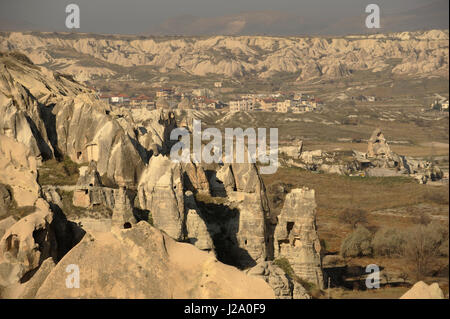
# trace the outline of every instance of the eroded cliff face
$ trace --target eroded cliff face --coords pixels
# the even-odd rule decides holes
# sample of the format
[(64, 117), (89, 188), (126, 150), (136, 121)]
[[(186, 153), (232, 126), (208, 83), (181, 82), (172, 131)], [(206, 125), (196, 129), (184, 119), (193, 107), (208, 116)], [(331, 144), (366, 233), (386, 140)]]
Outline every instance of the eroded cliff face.
[[(254, 163), (228, 164), (175, 163), (168, 155), (171, 145), (170, 132), (177, 125), (174, 113), (159, 111), (142, 114), (128, 112), (124, 109), (111, 110), (94, 97), (86, 88), (76, 82), (34, 65), (23, 56), (0, 55), (0, 114), (14, 114), (0, 124), (0, 166), (1, 216), (13, 201), (20, 207), (31, 208), (23, 215), (14, 216), (14, 211), (8, 212), (9, 219), (0, 220), (0, 295), (5, 298), (20, 297), (52, 297), (61, 288), (58, 280), (65, 274), (65, 262), (72, 263), (82, 255), (90, 260), (83, 265), (99, 276), (84, 283), (93, 289), (81, 290), (78, 297), (176, 297), (267, 298), (274, 297), (272, 287), (280, 298), (308, 297), (303, 288), (282, 274), (281, 270), (266, 262), (272, 258), (273, 242), (267, 226), (270, 214), (264, 184)], [(38, 185), (37, 178), (41, 161), (64, 156), (88, 166), (79, 166), (79, 179), (75, 185)], [(309, 205), (298, 207), (287, 201), (286, 210), (299, 208), (307, 219), (295, 246), (309, 247), (317, 234), (308, 222), (314, 219), (314, 212), (308, 208), (312, 203), (308, 200)], [(311, 260), (316, 256), (307, 249), (302, 251), (306, 263), (299, 268), (296, 260), (292, 260), (294, 269), (309, 276), (321, 266)], [(261, 264), (264, 272), (253, 271), (259, 278), (251, 278), (232, 266), (246, 269)], [(90, 213), (101, 225), (82, 226), (87, 220), (78, 209)], [(120, 262), (103, 268), (105, 254)], [(68, 203), (77, 208), (67, 213), (71, 220), (65, 215)], [(105, 180), (113, 180), (114, 186), (105, 187)], [(187, 276), (178, 277), (177, 271), (183, 271)], [(180, 280), (183, 288), (173, 288)], [(132, 286), (123, 287), (134, 277)], [(149, 284), (159, 289), (147, 290)], [(100, 207), (108, 208), (103, 216)], [(146, 273), (145, 279), (135, 274)], [(86, 231), (88, 235), (78, 244)], [(104, 276), (112, 279), (105, 283)], [(195, 279), (186, 283), (185, 278)], [(296, 214), (289, 211), (284, 215)]]
[(321, 247), (316, 227), (316, 206), (314, 190), (310, 190), (306, 188), (294, 189), (286, 195), (284, 205), (279, 216), (274, 236), (274, 252), (275, 258), (286, 258), (290, 263), (296, 275), (316, 285), (321, 288), (323, 287), (323, 278), (321, 257), (320, 253)]
[[(448, 31), (440, 30), (424, 31), (328, 38), (324, 37), (296, 37), (234, 36), (217, 36), (205, 38), (188, 37), (173, 39), (96, 36), (81, 34), (76, 37), (72, 34), (26, 33), (19, 32), (3, 33), (0, 37), (0, 50), (19, 50), (27, 53), (34, 63), (50, 65), (62, 72), (73, 74), (80, 80), (86, 80), (94, 76), (111, 76), (117, 72), (111, 67), (101, 67), (83, 66), (82, 60), (87, 56), (97, 61), (128, 67), (145, 65), (155, 67), (161, 74), (176, 69), (193, 75), (202, 76), (214, 74), (230, 77), (238, 77), (256, 74), (261, 78), (268, 78), (280, 72), (298, 74), (299, 81), (321, 78), (342, 78), (355, 71), (370, 70), (375, 72), (391, 68), (391, 74), (423, 76), (433, 75), (448, 76)], [(63, 55), (54, 54), (54, 52), (67, 52), (68, 49), (74, 58), (68, 59)], [(392, 59), (401, 59), (394, 67), (390, 66)]]
[(153, 221), (156, 227), (165, 231), (168, 235), (177, 240), (184, 239), (184, 227), (186, 218), (184, 200), (184, 195), (182, 173), (180, 164), (172, 162), (167, 156), (159, 155), (151, 158), (148, 166), (142, 175), (138, 185), (138, 192), (139, 204), (141, 209), (149, 210), (152, 215)]
[[(221, 263), (212, 255), (200, 250), (189, 244), (176, 242), (166, 234), (144, 222), (140, 222), (131, 229), (122, 229), (107, 233), (98, 233), (87, 236), (61, 260), (47, 277), (37, 292), (37, 298), (161, 298), (259, 298), (263, 299), (274, 298), (274, 292), (262, 279), (249, 276), (235, 268)], [(78, 263), (81, 271), (88, 271), (92, 276), (81, 276), (80, 289), (67, 289), (65, 285), (66, 271), (67, 265)]]
[(132, 142), (138, 138), (134, 135), (129, 135), (111, 114), (109, 108), (95, 97), (89, 89), (66, 77), (59, 75), (48, 70), (20, 60), (13, 55), (3, 54), (0, 58), (0, 133), (10, 137), (24, 144), (39, 161), (67, 156), (77, 163), (96, 161), (98, 170), (100, 175), (105, 175), (119, 185), (128, 186), (134, 185), (144, 166), (144, 160)]

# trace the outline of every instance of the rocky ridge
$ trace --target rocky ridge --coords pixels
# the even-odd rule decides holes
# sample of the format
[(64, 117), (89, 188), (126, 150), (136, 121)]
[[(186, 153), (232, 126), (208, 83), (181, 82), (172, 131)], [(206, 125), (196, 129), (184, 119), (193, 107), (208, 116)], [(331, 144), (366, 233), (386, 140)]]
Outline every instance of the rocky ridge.
[[(406, 75), (423, 76), (436, 75), (448, 77), (448, 30), (423, 31), (327, 38), (323, 37), (278, 37), (256, 36), (219, 36), (207, 37), (155, 38), (120, 37), (82, 34), (76, 36), (66, 33), (39, 33), (7, 32), (0, 34), (0, 50), (18, 50), (26, 53), (35, 64), (51, 66), (61, 72), (73, 74), (78, 80), (86, 80), (96, 76), (107, 77), (118, 73), (115, 67), (149, 66), (164, 74), (174, 70), (197, 76), (212, 74), (234, 78), (249, 76), (269, 78), (279, 73), (297, 74), (299, 81), (309, 80), (317, 78), (339, 78), (347, 76), (356, 71), (366, 70), (377, 72), (388, 69), (395, 75)], [(83, 61), (87, 56), (101, 66), (83, 65)], [(73, 58), (67, 59), (67, 51), (71, 52)], [(400, 62), (389, 66), (396, 58)]]
[[(1, 216), (13, 215), (1, 220), (0, 257), (0, 294), (4, 297), (49, 297), (61, 293), (68, 297), (205, 298), (255, 297), (262, 298), (275, 297), (274, 289), (277, 297), (308, 298), (300, 285), (269, 264), (265, 266), (263, 278), (254, 278), (239, 271), (273, 260), (273, 235), (268, 224), (270, 214), (264, 185), (255, 165), (249, 163), (206, 166), (194, 163), (180, 164), (171, 161), (168, 156), (171, 144), (168, 138), (171, 130), (177, 126), (175, 115), (157, 110), (139, 118), (122, 109), (112, 110), (98, 100), (87, 88), (72, 80), (35, 65), (23, 55), (3, 54), (0, 58), (0, 116), (4, 121), (0, 123), (0, 155), (2, 195)], [(42, 164), (50, 160), (60, 161), (67, 158), (77, 164), (78, 180), (74, 185), (38, 185), (38, 178)], [(88, 268), (93, 275), (81, 283), (87, 288), (75, 294), (61, 291), (60, 276), (66, 276), (65, 265), (79, 263), (81, 254), (89, 259), (82, 267)], [(305, 246), (313, 245), (315, 229), (309, 229), (308, 236), (300, 238)], [(297, 275), (309, 281), (308, 260)], [(11, 203), (31, 209), (20, 215), (10, 208)], [(320, 256), (317, 248), (311, 257), (315, 268)], [(106, 207), (106, 215), (98, 218), (99, 207)], [(89, 220), (79, 214), (83, 211), (92, 214)], [(67, 200), (76, 210), (68, 212)], [(134, 285), (125, 287), (132, 276)], [(143, 289), (149, 285), (159, 288), (154, 290)], [(176, 288), (176, 282), (183, 282), (182, 288)], [(314, 209), (306, 213), (313, 219)], [(137, 275), (144, 270), (146, 279)], [(104, 256), (111, 256), (110, 262), (104, 260)], [(95, 228), (92, 220), (98, 222)]]

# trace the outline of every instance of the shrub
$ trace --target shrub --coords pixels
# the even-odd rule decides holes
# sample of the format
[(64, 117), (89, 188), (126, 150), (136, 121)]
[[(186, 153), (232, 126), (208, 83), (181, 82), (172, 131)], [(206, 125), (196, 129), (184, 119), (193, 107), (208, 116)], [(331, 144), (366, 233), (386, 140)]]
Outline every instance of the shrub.
[(383, 256), (393, 257), (394, 256), (401, 256), (403, 253), (405, 242), (405, 235), (397, 230), (392, 228), (384, 228), (377, 231), (374, 236), (372, 243), (373, 250), (376, 255)]
[(341, 212), (338, 217), (340, 221), (340, 222), (345, 223), (351, 225), (351, 226), (354, 230), (358, 224), (366, 224), (367, 222), (367, 213), (365, 210), (359, 209), (354, 209), (348, 208)]
[(362, 226), (358, 226), (355, 230), (346, 237), (342, 243), (340, 252), (343, 257), (355, 257), (368, 256), (372, 255), (373, 250), (371, 245), (372, 237), (371, 232)]
[(426, 226), (420, 225), (414, 226), (410, 228), (407, 234), (405, 248), (405, 258), (409, 260), (413, 263), (415, 270), (417, 279), (421, 279), (430, 273), (431, 269), (437, 262), (437, 258), (443, 255), (448, 257), (448, 228), (441, 224), (433, 222)]

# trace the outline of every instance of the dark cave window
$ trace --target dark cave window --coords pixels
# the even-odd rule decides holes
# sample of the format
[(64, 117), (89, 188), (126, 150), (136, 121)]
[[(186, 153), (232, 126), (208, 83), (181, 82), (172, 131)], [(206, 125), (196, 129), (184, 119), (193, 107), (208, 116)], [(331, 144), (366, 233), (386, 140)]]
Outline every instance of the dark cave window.
[(294, 222), (287, 222), (286, 226), (287, 230), (287, 232), (289, 235), (294, 226)]
[(132, 227), (131, 224), (132, 223), (127, 222), (126, 223), (125, 222), (123, 226), (124, 228), (125, 229), (130, 229)]

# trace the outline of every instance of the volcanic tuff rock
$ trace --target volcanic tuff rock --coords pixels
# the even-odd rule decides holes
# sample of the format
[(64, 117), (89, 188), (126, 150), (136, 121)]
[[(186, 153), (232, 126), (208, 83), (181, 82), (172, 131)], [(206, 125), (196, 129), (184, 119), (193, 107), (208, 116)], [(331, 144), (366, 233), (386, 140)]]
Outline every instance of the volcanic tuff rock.
[(399, 298), (402, 299), (444, 299), (444, 295), (438, 284), (439, 283), (435, 283), (428, 285), (422, 281), (419, 281), (409, 290)]
[[(88, 235), (61, 260), (46, 278), (36, 295), (37, 298), (250, 298), (261, 299), (274, 298), (274, 292), (263, 280), (246, 275), (232, 266), (225, 265), (217, 261), (212, 254), (199, 250), (190, 244), (177, 242), (162, 232), (144, 222), (140, 222), (130, 229), (124, 229), (106, 233), (95, 233)], [(66, 289), (65, 282), (67, 276), (66, 267), (70, 264), (78, 264), (80, 271), (80, 289)]]
[(18, 206), (33, 206), (39, 197), (40, 192), (40, 188), (37, 182), (37, 167), (36, 158), (31, 154), (31, 150), (25, 145), (16, 141), (13, 138), (0, 134), (0, 183), (2, 183), (10, 186), (12, 190), (12, 196)]
[[(255, 164), (247, 163), (235, 163), (231, 164), (226, 164), (219, 169), (214, 178), (220, 183), (216, 187), (222, 185), (221, 193), (225, 191), (227, 199), (226, 205), (236, 212), (236, 219), (229, 220), (230, 224), (229, 230), (232, 234), (234, 244), (236, 249), (235, 252), (241, 256), (236, 259), (240, 260), (243, 266), (252, 266), (265, 260), (268, 254), (267, 243), (266, 221), (269, 211), (265, 188)], [(231, 236), (228, 233), (225, 237)]]
[(0, 286), (7, 286), (17, 283), (22, 280), (27, 273), (38, 268), (42, 261), (50, 257), (57, 261), (80, 240), (85, 233), (73, 223), (68, 222), (63, 213), (56, 213), (51, 210), (48, 203), (40, 197), (36, 203), (36, 212), (24, 217), (7, 229), (0, 241)]
[(297, 282), (291, 278), (279, 267), (275, 265), (271, 261), (267, 261), (258, 264), (245, 272), (250, 275), (259, 277), (263, 279), (271, 286), (274, 291), (275, 295), (277, 299), (309, 299), (311, 298), (303, 287)]
[[(155, 67), (161, 74), (175, 70), (198, 76), (213, 74), (230, 77), (238, 77), (256, 74), (262, 78), (268, 78), (279, 73), (287, 73), (298, 74), (299, 80), (308, 80), (321, 77), (338, 78), (360, 70), (381, 71), (389, 68), (393, 74), (422, 76), (437, 75), (448, 77), (448, 30), (422, 31), (369, 35), (334, 37), (291, 37), (237, 36), (187, 37), (174, 39), (152, 37), (146, 38), (80, 34), (76, 36), (69, 33), (43, 33), (7, 32), (0, 34), (0, 50), (17, 50), (27, 53), (33, 62), (40, 64), (47, 64), (61, 72), (69, 72), (82, 80), (94, 76), (108, 76), (115, 73), (114, 65), (128, 67), (145, 65)], [(87, 56), (93, 60), (106, 66), (93, 68), (92, 65), (83, 65)], [(68, 60), (62, 53), (69, 50), (72, 58)], [(396, 65), (390, 66), (392, 59), (400, 59)]]
[(392, 152), (381, 130), (382, 129), (376, 128), (373, 132), (368, 142), (368, 147), (367, 156), (370, 157), (385, 156), (387, 157), (392, 156)]
[[(0, 132), (26, 145), (32, 155), (44, 160), (54, 157), (59, 158), (65, 155), (78, 163), (88, 162), (92, 160), (97, 161), (97, 168), (101, 176), (105, 175), (120, 185), (133, 185), (143, 168), (144, 164), (133, 143), (134, 136), (129, 136), (115, 119), (111, 116), (108, 107), (95, 97), (89, 89), (73, 81), (69, 76), (53, 73), (46, 69), (29, 63), (25, 63), (13, 55), (2, 55), (0, 57)], [(128, 165), (131, 161), (136, 165)]]
[(316, 206), (314, 190), (310, 190), (305, 187), (300, 189), (294, 189), (286, 195), (284, 205), (279, 216), (274, 236), (274, 254), (275, 258), (286, 258), (290, 263), (296, 275), (303, 279), (316, 285), (321, 288), (323, 285), (323, 279), (321, 255), (321, 247), (316, 227)]
[(210, 231), (205, 221), (205, 216), (198, 207), (193, 194), (190, 190), (185, 192), (186, 218), (186, 236), (188, 241), (199, 249), (209, 251), (214, 251), (214, 244), (210, 234)]
[(138, 186), (138, 194), (139, 204), (141, 209), (149, 210), (152, 215), (155, 227), (165, 231), (168, 235), (177, 240), (184, 238), (183, 227), (185, 223), (185, 211), (184, 200), (183, 179), (181, 165), (172, 161), (168, 157), (161, 155), (151, 157), (148, 166), (142, 174)]
[[(78, 263), (80, 255), (87, 256), (86, 266), (92, 275), (84, 284), (97, 286), (91, 289), (63, 293), (86, 296), (139, 297), (275, 297), (264, 280), (278, 281), (282, 293), (299, 294), (277, 271), (268, 266), (268, 277), (263, 280), (246, 276), (233, 267), (223, 265), (214, 258), (246, 269), (270, 258), (270, 242), (266, 227), (269, 211), (264, 185), (255, 165), (247, 163), (205, 166), (191, 163), (185, 164), (175, 163), (167, 156), (171, 146), (170, 131), (177, 126), (174, 113), (160, 110), (144, 111), (111, 110), (94, 96), (89, 90), (65, 76), (34, 65), (20, 54), (1, 54), (0, 59), (0, 128), (0, 159), (1, 169), (0, 177), (2, 208), (16, 201), (18, 206), (29, 206), (35, 211), (16, 222), (14, 217), (1, 222), (3, 237), (0, 242), (1, 293), (6, 297), (34, 296), (41, 283), (37, 296), (46, 297), (58, 295), (65, 284), (65, 262)], [(45, 185), (42, 190), (36, 181), (39, 162), (53, 157), (60, 159), (66, 155), (79, 164), (89, 162), (88, 166), (81, 166), (77, 185)], [(92, 234), (74, 248), (84, 234), (77, 224), (67, 220), (62, 209), (67, 210), (68, 216), (83, 223), (89, 223)], [(140, 214), (151, 216), (155, 225), (168, 235), (136, 220)], [(92, 223), (82, 212), (95, 214), (99, 211), (109, 215)], [(65, 196), (71, 192), (75, 209), (70, 209)], [(174, 243), (169, 236), (176, 240), (189, 241), (192, 245)], [(112, 257), (108, 263), (103, 256)]]
[[(339, 37), (335, 38), (315, 37), (217, 36), (205, 38), (182, 38), (174, 39), (154, 38), (140, 39), (136, 37), (115, 37), (81, 34), (77, 37), (64, 33), (59, 34), (10, 32), (0, 35), (0, 50), (19, 50), (27, 53), (33, 62), (40, 64), (49, 64), (63, 72), (70, 72), (83, 79), (88, 76), (113, 74), (113, 65), (128, 67), (143, 65), (153, 66), (163, 73), (176, 69), (191, 74), (202, 76), (213, 74), (231, 77), (240, 77), (245, 75), (256, 74), (265, 79), (281, 72), (299, 74), (299, 80), (307, 80), (318, 77), (336, 78), (348, 75), (351, 71), (362, 70), (380, 71), (389, 67), (390, 59), (402, 59), (392, 70), (393, 74), (437, 75), (448, 76), (448, 31), (432, 30), (412, 32)], [(87, 56), (103, 64), (110, 62), (111, 66), (94, 68), (84, 66), (82, 60)], [(71, 60), (51, 53), (70, 49), (73, 57)]]
[(88, 166), (83, 166), (79, 168), (79, 178), (77, 182), (78, 187), (79, 186), (101, 186), (101, 183), (100, 176), (97, 170), (96, 163), (95, 161), (90, 161)]

